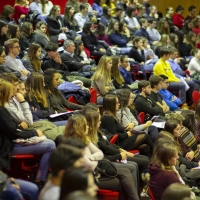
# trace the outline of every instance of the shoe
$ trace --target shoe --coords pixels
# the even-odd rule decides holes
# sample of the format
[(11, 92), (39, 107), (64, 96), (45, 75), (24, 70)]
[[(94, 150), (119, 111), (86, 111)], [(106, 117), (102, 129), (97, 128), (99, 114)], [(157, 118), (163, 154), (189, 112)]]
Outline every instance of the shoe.
[(189, 108), (187, 104), (186, 103), (182, 105), (181, 109), (184, 110), (189, 110)]

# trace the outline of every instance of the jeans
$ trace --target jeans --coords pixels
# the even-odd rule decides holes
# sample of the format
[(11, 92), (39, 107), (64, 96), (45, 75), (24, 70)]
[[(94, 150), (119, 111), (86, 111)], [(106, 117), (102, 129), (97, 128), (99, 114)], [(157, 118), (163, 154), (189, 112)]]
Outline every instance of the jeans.
[(186, 92), (184, 83), (180, 82), (170, 82), (168, 88), (169, 90), (173, 92), (174, 91), (178, 91), (179, 95), (179, 97), (181, 101), (182, 105), (184, 103), (186, 103)]
[(131, 49), (131, 47), (121, 47), (121, 54), (123, 54), (128, 55)]
[(59, 121), (51, 122), (57, 126), (66, 126), (67, 122), (67, 120), (62, 120), (64, 121)]
[(26, 181), (18, 179), (16, 179), (16, 180), (20, 187), (20, 192), (26, 200), (37, 200), (38, 194), (38, 189), (37, 185), (36, 185), (33, 183)]
[(152, 72), (153, 70), (154, 64), (150, 63), (151, 64), (146, 64), (142, 67), (144, 67), (145, 71), (149, 71)]
[(38, 14), (37, 19), (42, 21), (43, 22), (47, 25), (47, 23), (44, 16), (43, 15), (39, 15)]
[(41, 159), (40, 160), (39, 167), (37, 175), (36, 180), (45, 181), (46, 179), (47, 174), (49, 166), (48, 162), (52, 151), (55, 149), (55, 143), (51, 140), (47, 139), (46, 141), (40, 142), (36, 144), (24, 146), (19, 144), (15, 144), (12, 153), (12, 155), (19, 154), (19, 155), (23, 154), (27, 154), (42, 155)]

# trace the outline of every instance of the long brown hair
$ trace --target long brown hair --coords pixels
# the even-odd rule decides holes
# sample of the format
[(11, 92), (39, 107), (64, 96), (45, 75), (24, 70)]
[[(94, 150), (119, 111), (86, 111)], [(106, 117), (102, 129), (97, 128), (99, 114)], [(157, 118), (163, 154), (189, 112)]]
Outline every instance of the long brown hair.
[(41, 62), (36, 56), (36, 54), (39, 48), (41, 49), (41, 46), (40, 45), (36, 43), (31, 43), (33, 44), (30, 44), (27, 54), (25, 57), (26, 59), (27, 57), (30, 61), (33, 67), (35, 72), (39, 72), (41, 68)]
[(79, 138), (80, 139), (87, 145), (91, 142), (90, 141), (88, 137), (87, 135), (86, 137), (85, 131), (86, 133), (87, 123), (86, 119), (83, 115), (77, 114), (72, 116), (68, 119), (68, 122), (65, 129), (64, 136), (67, 137)]
[(42, 103), (45, 108), (46, 108), (50, 105), (48, 105), (47, 96), (44, 87), (44, 78), (40, 73), (34, 72), (30, 74), (26, 81), (25, 85), (27, 93), (27, 94), (30, 100), (34, 100), (32, 99), (35, 98), (37, 102)]
[(9, 102), (10, 99), (9, 98), (11, 95), (13, 91), (13, 86), (10, 82), (0, 79), (0, 106), (4, 106), (5, 104), (5, 103)]

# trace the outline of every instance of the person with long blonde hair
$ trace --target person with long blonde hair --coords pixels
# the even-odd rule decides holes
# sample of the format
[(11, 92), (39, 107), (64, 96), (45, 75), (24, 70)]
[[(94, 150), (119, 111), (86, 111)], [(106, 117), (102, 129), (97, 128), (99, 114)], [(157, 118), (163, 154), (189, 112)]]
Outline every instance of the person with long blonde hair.
[(23, 57), (22, 62), (24, 66), (28, 71), (33, 72), (38, 72), (42, 74), (43, 74), (43, 72), (41, 68), (41, 64), (40, 57), (42, 53), (41, 51), (42, 49), (41, 50), (41, 45), (36, 43), (34, 43), (30, 44), (30, 45), (26, 56)]
[(103, 97), (111, 91), (115, 90), (115, 88), (112, 82), (111, 77), (112, 59), (111, 57), (107, 56), (102, 56), (100, 60), (99, 61), (98, 66), (96, 71), (92, 77), (91, 79), (92, 79), (91, 87), (96, 89), (97, 91), (97, 104), (102, 104), (103, 102)]

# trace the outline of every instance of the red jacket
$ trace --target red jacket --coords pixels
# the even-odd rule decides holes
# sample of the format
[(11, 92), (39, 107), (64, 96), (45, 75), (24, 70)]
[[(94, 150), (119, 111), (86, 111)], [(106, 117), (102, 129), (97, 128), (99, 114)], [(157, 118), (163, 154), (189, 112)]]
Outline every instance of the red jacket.
[(173, 18), (173, 22), (175, 26), (176, 26), (180, 29), (182, 29), (182, 28), (184, 24), (184, 17), (176, 13), (175, 13), (172, 18)]
[(196, 28), (192, 28), (192, 30), (196, 35), (200, 34), (200, 28), (198, 27), (194, 27)]

